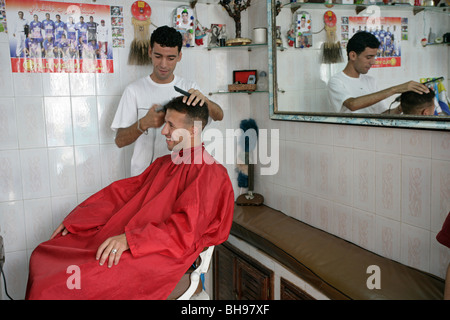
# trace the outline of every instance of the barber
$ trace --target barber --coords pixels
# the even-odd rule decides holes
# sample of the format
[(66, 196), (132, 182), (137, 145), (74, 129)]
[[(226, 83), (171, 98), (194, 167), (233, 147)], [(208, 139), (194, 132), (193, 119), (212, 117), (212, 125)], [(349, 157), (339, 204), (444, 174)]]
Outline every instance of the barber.
[(211, 120), (219, 121), (223, 119), (223, 112), (220, 106), (210, 100), (201, 92), (199, 87), (196, 83), (174, 75), (174, 71), (177, 64), (182, 58), (182, 35), (175, 29), (167, 26), (163, 26), (156, 29), (151, 35), (149, 53), (152, 60), (153, 70), (151, 74), (128, 85), (123, 94), (111, 127), (116, 133), (115, 143), (120, 148), (135, 143), (133, 155), (131, 161), (131, 175), (135, 176), (143, 172), (155, 159), (168, 153), (164, 137), (160, 133), (164, 121), (165, 113), (158, 109), (172, 98), (181, 95), (175, 91), (174, 85), (189, 92), (190, 96), (184, 98), (184, 102), (193, 107), (202, 107), (206, 103)]
[[(396, 94), (400, 94), (404, 92), (411, 91), (419, 94), (428, 93), (429, 89), (424, 85), (415, 81), (411, 81), (381, 90), (377, 88), (376, 79), (366, 74), (376, 62), (377, 51), (380, 45), (380, 43), (376, 37), (370, 33), (366, 32), (358, 32), (348, 41), (347, 50), (348, 62), (344, 70), (334, 75), (330, 80), (328, 84), (328, 95), (330, 106), (333, 112), (379, 114), (388, 112), (388, 108), (384, 100)], [(397, 108), (390, 111), (390, 113), (398, 114), (401, 113), (401, 109)]]

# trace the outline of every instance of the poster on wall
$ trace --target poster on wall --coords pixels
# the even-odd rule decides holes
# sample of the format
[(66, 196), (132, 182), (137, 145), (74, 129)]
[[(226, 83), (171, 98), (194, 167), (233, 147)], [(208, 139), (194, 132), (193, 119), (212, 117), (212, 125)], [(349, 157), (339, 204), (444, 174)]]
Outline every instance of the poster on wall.
[(5, 0), (0, 0), (0, 33), (5, 32), (7, 32), (6, 12), (5, 5)]
[(401, 67), (401, 42), (402, 36), (401, 32), (402, 28), (402, 18), (398, 17), (380, 17), (372, 20), (370, 17), (348, 17), (348, 39), (350, 39), (355, 33), (363, 31), (372, 33), (379, 40), (381, 44), (378, 50), (376, 64), (372, 68), (391, 67)]
[(17, 73), (113, 73), (113, 59), (111, 41), (110, 6), (61, 2), (29, 0), (6, 0), (6, 14), (8, 18), (8, 30), (12, 72)]
[(111, 6), (111, 18), (112, 34), (113, 48), (125, 48), (124, 29), (123, 7), (121, 6)]

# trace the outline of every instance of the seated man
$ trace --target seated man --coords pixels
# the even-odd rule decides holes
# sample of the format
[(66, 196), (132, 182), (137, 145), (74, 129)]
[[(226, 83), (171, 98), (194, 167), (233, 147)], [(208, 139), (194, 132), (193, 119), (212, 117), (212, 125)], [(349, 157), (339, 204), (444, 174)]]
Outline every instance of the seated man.
[(421, 115), (423, 116), (434, 115), (435, 107), (434, 101), (435, 95), (434, 91), (431, 90), (427, 93), (419, 94), (415, 92), (411, 91), (405, 92), (401, 94), (400, 99), (400, 107), (403, 114), (408, 115)]
[(55, 231), (50, 240), (39, 245), (34, 251), (30, 260), (30, 268), (26, 299), (166, 299), (182, 277), (205, 247), (219, 244), (227, 240), (232, 224), (234, 205), (234, 194), (226, 169), (215, 161), (205, 150), (200, 139), (201, 129), (198, 124), (206, 125), (208, 118), (208, 108), (187, 106), (179, 96), (166, 105), (165, 125), (162, 131), (172, 155), (163, 156), (150, 165), (141, 175), (115, 182), (92, 196), (75, 208)]

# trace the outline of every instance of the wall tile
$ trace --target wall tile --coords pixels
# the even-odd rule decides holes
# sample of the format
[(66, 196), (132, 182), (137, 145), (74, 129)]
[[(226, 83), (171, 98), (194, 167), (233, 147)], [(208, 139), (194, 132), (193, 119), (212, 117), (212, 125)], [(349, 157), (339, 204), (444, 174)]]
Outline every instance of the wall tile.
[(14, 84), (15, 92), (15, 96), (43, 96), (43, 87), (42, 74), (24, 73), (14, 73), (12, 76)]
[(58, 196), (74, 194), (77, 192), (76, 184), (75, 165), (75, 160), (73, 147), (61, 147), (57, 148), (52, 148), (48, 149), (49, 163), (49, 168), (51, 191), (51, 196)]
[(46, 121), (47, 139), (47, 143), (49, 147), (64, 146), (69, 146), (73, 144), (72, 115), (70, 97), (48, 97), (44, 99)]
[(74, 144), (79, 145), (98, 144), (99, 140), (98, 127), (98, 119), (97, 102), (95, 96), (91, 96), (89, 97), (76, 97), (72, 98), (72, 116), (73, 126)]
[(22, 173), (23, 195), (24, 199), (36, 199), (50, 196), (50, 187), (48, 161), (48, 154), (46, 149), (42, 148), (43, 149), (25, 149), (20, 151)]
[(27, 244), (27, 249), (34, 249), (38, 245), (43, 242), (49, 240), (50, 237), (54, 230), (53, 230), (51, 202), (51, 198), (39, 198), (41, 199), (25, 200), (24, 203), (25, 221)]
[(375, 152), (354, 149), (354, 171), (353, 194), (353, 203), (354, 207), (371, 212), (375, 212), (375, 165), (374, 161), (375, 157)]
[(0, 202), (0, 233), (4, 240), (4, 247), (6, 252), (26, 250), (27, 246), (26, 245), (25, 220), (23, 206), (23, 201), (15, 201), (13, 202)]
[(332, 160), (333, 170), (332, 179), (333, 179), (332, 183), (334, 191), (334, 201), (347, 205), (352, 205), (353, 203), (353, 149), (350, 148), (334, 147), (334, 151)]
[(100, 159), (99, 146), (76, 146), (75, 149), (76, 169), (77, 183), (77, 193), (92, 193), (100, 190), (102, 185), (101, 182), (101, 176)]
[(405, 223), (401, 225), (401, 249), (400, 256), (401, 262), (405, 264), (424, 271), (429, 271), (430, 265), (430, 232), (424, 229), (412, 226)]
[(448, 132), (443, 132), (439, 131), (437, 132), (432, 132), (431, 135), (432, 158), (435, 159), (447, 160), (448, 162), (450, 159), (450, 133)]
[(430, 228), (430, 213), (431, 167), (431, 160), (427, 159), (402, 156), (402, 221), (415, 226), (427, 229)]
[(20, 157), (18, 150), (9, 150), (7, 151), (0, 151), (0, 201), (7, 201), (18, 200), (22, 199), (23, 194), (22, 183), (22, 173)]
[(16, 120), (16, 116), (14, 100), (13, 98), (0, 98), (0, 150), (12, 149), (17, 148), (18, 144), (18, 137)]
[(48, 73), (42, 74), (43, 86), (43, 92), (44, 96), (70, 96), (70, 89), (69, 74), (65, 73)]
[(375, 250), (375, 236), (376, 228), (375, 215), (361, 210), (356, 209), (352, 209), (352, 242), (368, 250), (373, 251)]
[(400, 261), (400, 222), (382, 217), (377, 215), (375, 219), (376, 226), (375, 235), (375, 252), (385, 257), (398, 261)]
[(46, 126), (43, 100), (42, 98), (28, 97), (18, 97), (16, 100), (17, 117), (20, 124), (18, 127), (19, 147), (22, 148), (39, 148), (46, 147), (47, 143), (46, 138)]
[(348, 241), (352, 241), (352, 211), (351, 207), (347, 206), (334, 202), (333, 205), (333, 213), (332, 217), (333, 221), (333, 229), (332, 233)]
[(376, 213), (385, 217), (400, 221), (401, 207), (401, 158), (399, 155), (395, 155), (380, 153), (376, 153)]
[(431, 200), (431, 231), (439, 232), (445, 219), (450, 212), (450, 161), (432, 160), (431, 165), (432, 165)]
[(402, 154), (423, 157), (431, 157), (431, 132), (423, 130), (412, 130), (404, 129), (402, 132)]

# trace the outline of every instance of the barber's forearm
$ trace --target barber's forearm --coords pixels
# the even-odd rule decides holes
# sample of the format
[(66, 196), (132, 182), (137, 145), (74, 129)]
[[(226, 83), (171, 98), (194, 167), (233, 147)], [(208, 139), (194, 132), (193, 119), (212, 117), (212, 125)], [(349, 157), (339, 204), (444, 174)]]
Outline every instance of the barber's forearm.
[(208, 99), (207, 102), (209, 113), (210, 117), (215, 121), (220, 121), (223, 119), (223, 115), (224, 117), (223, 111), (219, 105), (212, 101)]
[(356, 111), (373, 105), (395, 94), (397, 92), (392, 88), (388, 88), (383, 90), (370, 94), (362, 96), (355, 98), (350, 98), (344, 101), (343, 105), (352, 111)]
[(137, 127), (137, 122), (127, 128), (119, 128), (116, 135), (115, 141), (116, 145), (120, 148), (127, 146), (135, 142), (143, 132), (139, 131)]

